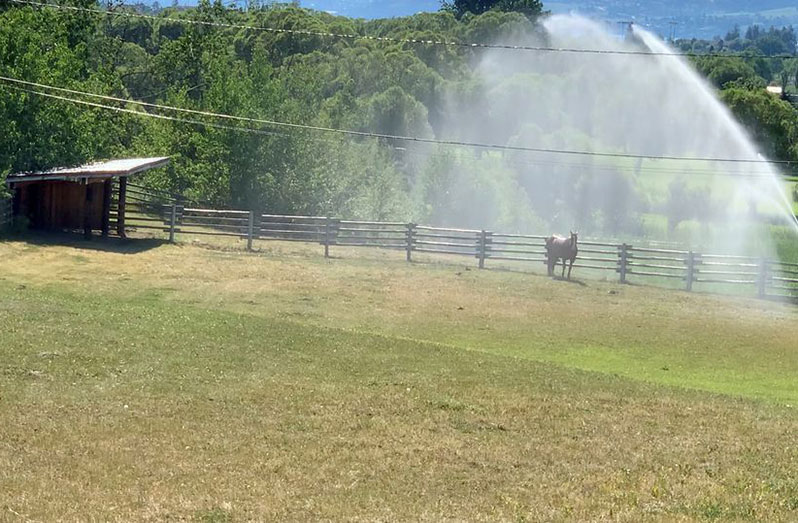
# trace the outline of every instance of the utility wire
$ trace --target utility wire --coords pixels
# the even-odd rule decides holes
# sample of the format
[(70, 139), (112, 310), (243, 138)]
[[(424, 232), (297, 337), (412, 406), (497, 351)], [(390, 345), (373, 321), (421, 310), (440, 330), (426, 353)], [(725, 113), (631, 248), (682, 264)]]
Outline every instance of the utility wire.
[(187, 19), (164, 16), (148, 15), (141, 13), (95, 9), (27, 0), (8, 0), (10, 3), (89, 13), (105, 16), (113, 16), (173, 22), (206, 26), (268, 32), (280, 34), (287, 34), (356, 40), (441, 46), (456, 48), (481, 49), (491, 49), (553, 53), (604, 55), (693, 57), (767, 58), (780, 59), (796, 58), (796, 55), (785, 54), (768, 56), (760, 56), (742, 53), (728, 53), (656, 52), (650, 51), (616, 50), (537, 46), (457, 42), (444, 40), (414, 39), (373, 36), (367, 35), (278, 28)]
[[(689, 168), (637, 166), (626, 164), (619, 165), (595, 163), (579, 163), (537, 159), (526, 161), (519, 158), (513, 158), (504, 156), (500, 158), (503, 164), (520, 169), (527, 169), (533, 167), (546, 167), (576, 169), (593, 172), (599, 171), (608, 173), (651, 174), (658, 174), (671, 177), (688, 175), (693, 176), (720, 177), (749, 178), (770, 178), (771, 173), (766, 171), (738, 170), (725, 170), (721, 171), (709, 169)], [(426, 158), (430, 157), (450, 159), (456, 161), (464, 160), (463, 155), (439, 152), (430, 153), (411, 149), (404, 149), (405, 153), (414, 156)], [(798, 181), (795, 174), (782, 173), (779, 179), (787, 182)]]
[(264, 135), (284, 135), (280, 133), (258, 129), (237, 127), (196, 120), (181, 118), (118, 107), (111, 106), (82, 100), (78, 100), (49, 93), (13, 86), (6, 86), (5, 87), (20, 91), (45, 97), (92, 107), (130, 114), (142, 117), (147, 117), (196, 125), (206, 127), (210, 127), (227, 130), (249, 132)]
[[(693, 157), (586, 151), (482, 143), (466, 141), (446, 140), (341, 129), (237, 116), (150, 103), (46, 85), (3, 76), (0, 76), (0, 80), (10, 83), (90, 97), (170, 111), (202, 116), (291, 129), (312, 131), (369, 138), (376, 138), (406, 142), (502, 151), (525, 152), (594, 157), (661, 160), (742, 164), (763, 164), (793, 166), (796, 162), (755, 159), (699, 157)], [(147, 113), (103, 105), (44, 93), (36, 90), (36, 94), (96, 107), (112, 109), (139, 115), (146, 114), (156, 118), (182, 120), (153, 113)], [(238, 130), (243, 128), (208, 124), (217, 127)], [(274, 134), (258, 129), (247, 128), (261, 133)], [(187, 123), (202, 124), (203, 122), (186, 120)]]
[[(528, 162), (519, 161), (515, 159), (502, 158), (503, 162), (517, 168), (539, 167), (544, 166), (577, 168), (592, 171), (602, 171), (607, 173), (622, 172), (669, 175), (674, 176), (690, 174), (690, 175), (736, 177), (745, 178), (772, 178), (768, 173), (755, 174), (748, 172), (721, 172), (704, 170), (688, 169), (681, 170), (675, 169), (645, 167), (637, 168), (630, 166), (618, 166), (596, 165), (537, 160)], [(238, 127), (163, 115), (110, 106), (56, 95), (15, 86), (5, 86), (4, 87), (31, 94), (101, 109), (130, 114), (141, 117), (147, 117), (189, 124), (194, 126), (207, 127), (263, 135), (287, 136), (283, 134), (246, 127)], [(451, 154), (437, 152), (428, 153), (406, 150), (409, 154), (458, 160), (463, 158)]]

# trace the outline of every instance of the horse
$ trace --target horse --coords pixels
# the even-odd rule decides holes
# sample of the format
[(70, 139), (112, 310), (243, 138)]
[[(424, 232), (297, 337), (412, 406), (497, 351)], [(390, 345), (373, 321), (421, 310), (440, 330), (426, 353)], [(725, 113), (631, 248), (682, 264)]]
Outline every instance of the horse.
[(570, 262), (568, 270), (568, 280), (570, 280), (573, 265), (578, 253), (578, 233), (571, 231), (570, 238), (565, 238), (553, 235), (545, 240), (545, 246), (547, 253), (548, 276), (553, 276), (553, 271), (557, 264), (558, 260), (562, 259), (563, 266), (562, 277), (565, 278), (566, 260)]

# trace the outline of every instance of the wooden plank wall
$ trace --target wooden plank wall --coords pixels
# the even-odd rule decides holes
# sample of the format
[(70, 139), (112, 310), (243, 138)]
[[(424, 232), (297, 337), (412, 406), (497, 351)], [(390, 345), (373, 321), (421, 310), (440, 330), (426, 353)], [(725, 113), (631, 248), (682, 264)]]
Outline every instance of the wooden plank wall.
[[(19, 214), (27, 217), (30, 221), (30, 228), (44, 230), (75, 230), (82, 229), (84, 225), (84, 208), (86, 196), (87, 186), (79, 183), (58, 181), (52, 182), (33, 182), (25, 184), (17, 184), (17, 197), (19, 201)], [(101, 229), (102, 223), (103, 199), (103, 183), (90, 183), (88, 188), (92, 193), (92, 200), (90, 210), (90, 221), (92, 229)]]

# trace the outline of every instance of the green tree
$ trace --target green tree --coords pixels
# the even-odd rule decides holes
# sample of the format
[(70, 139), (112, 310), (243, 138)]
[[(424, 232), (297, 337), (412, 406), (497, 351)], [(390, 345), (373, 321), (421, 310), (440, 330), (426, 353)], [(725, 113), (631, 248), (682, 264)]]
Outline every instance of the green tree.
[(712, 83), (717, 87), (721, 88), (730, 82), (750, 80), (760, 78), (755, 69), (744, 60), (736, 57), (711, 56), (699, 58), (696, 63), (698, 70)]
[(735, 87), (721, 91), (721, 98), (729, 107), (740, 122), (748, 129), (765, 153), (771, 157), (786, 160), (798, 160), (798, 111), (790, 104), (768, 93), (763, 89), (746, 89)]

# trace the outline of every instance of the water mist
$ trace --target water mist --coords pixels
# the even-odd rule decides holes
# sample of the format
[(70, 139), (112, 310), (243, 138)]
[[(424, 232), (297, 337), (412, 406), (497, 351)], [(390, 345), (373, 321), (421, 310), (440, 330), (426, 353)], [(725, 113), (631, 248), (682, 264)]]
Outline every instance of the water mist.
[[(433, 220), (441, 224), (541, 233), (565, 232), (574, 227), (591, 236), (667, 241), (687, 247), (754, 255), (773, 255), (768, 228), (781, 227), (798, 235), (798, 227), (778, 171), (761, 157), (751, 139), (705, 81), (679, 56), (667, 56), (672, 50), (654, 35), (637, 28), (623, 41), (600, 24), (577, 16), (550, 16), (540, 30), (503, 39), (516, 44), (612, 51), (641, 51), (653, 54), (605, 54), (492, 50), (480, 55), (475, 68), (480, 83), (450, 92), (447, 121), (442, 135), (450, 139), (551, 149), (628, 154), (628, 158), (540, 153), (460, 152), (437, 158), (427, 174), (427, 185), (436, 187), (437, 193), (427, 197)], [(695, 160), (639, 158), (633, 156), (691, 158)]]

